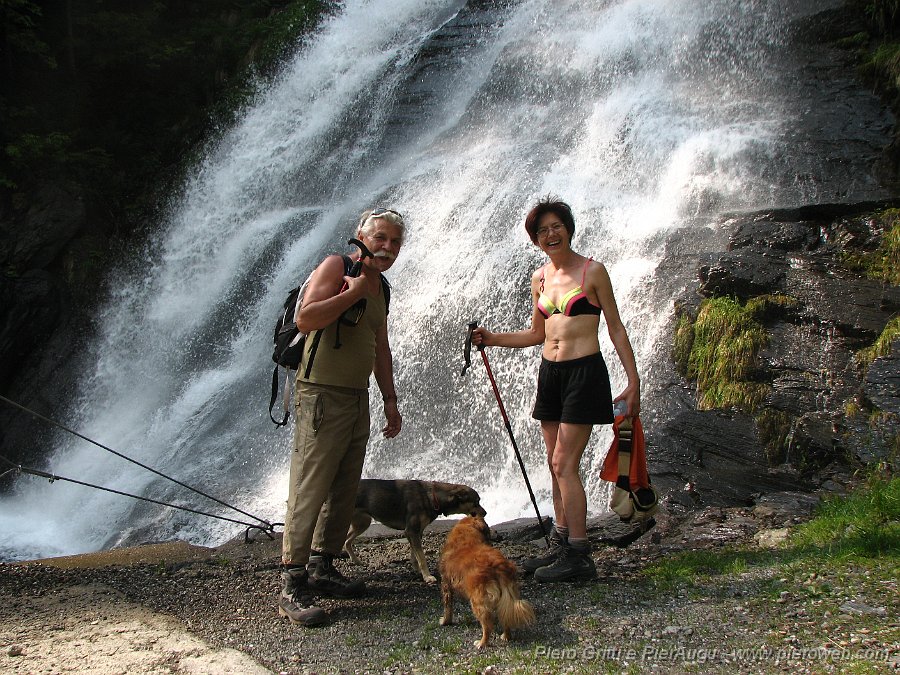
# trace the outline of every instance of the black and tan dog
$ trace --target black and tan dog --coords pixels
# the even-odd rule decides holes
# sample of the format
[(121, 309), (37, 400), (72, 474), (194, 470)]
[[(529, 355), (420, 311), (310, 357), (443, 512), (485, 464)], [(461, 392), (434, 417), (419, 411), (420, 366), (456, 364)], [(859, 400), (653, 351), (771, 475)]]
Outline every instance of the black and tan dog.
[(486, 516), (486, 511), (481, 507), (479, 494), (470, 487), (458, 484), (412, 480), (361, 479), (357, 495), (356, 506), (344, 548), (353, 563), (360, 563), (353, 546), (353, 541), (370, 526), (373, 519), (390, 528), (404, 531), (411, 548), (411, 558), (413, 566), (422, 576), (426, 583), (435, 583), (436, 579), (429, 570), (422, 547), (422, 534), (424, 529), (440, 515), (460, 514)]

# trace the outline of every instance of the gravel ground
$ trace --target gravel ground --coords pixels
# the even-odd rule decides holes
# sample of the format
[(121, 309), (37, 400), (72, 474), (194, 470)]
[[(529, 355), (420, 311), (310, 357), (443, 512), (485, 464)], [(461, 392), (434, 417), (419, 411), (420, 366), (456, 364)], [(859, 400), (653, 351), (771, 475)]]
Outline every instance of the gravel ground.
[[(496, 641), (480, 653), (472, 645), (480, 630), (468, 607), (458, 603), (455, 626), (438, 626), (441, 610), (439, 588), (426, 585), (410, 566), (408, 544), (399, 533), (359, 540), (363, 567), (338, 562), (345, 573), (366, 578), (370, 591), (365, 599), (321, 601), (331, 619), (324, 628), (295, 627), (277, 615), (279, 541), (233, 542), (213, 550), (176, 543), (37, 562), (0, 565), (0, 671), (15, 673), (87, 672), (102, 673), (384, 673), (729, 672), (897, 672), (900, 668), (896, 557), (881, 563), (895, 566), (886, 574), (851, 568), (829, 575), (765, 564), (736, 565), (734, 571), (668, 583), (651, 574), (652, 567), (680, 551), (731, 551), (737, 545), (752, 558), (759, 542), (776, 539), (803, 514), (756, 509), (706, 509), (690, 514), (660, 514), (657, 527), (626, 549), (603, 546), (595, 528), (594, 556), (601, 576), (595, 582), (552, 585), (523, 580), (523, 596), (535, 605), (538, 623), (515, 634), (509, 645)], [(433, 570), (449, 523), (438, 521), (426, 533), (424, 545)], [(495, 543), (512, 560), (537, 552), (537, 544), (506, 537)]]

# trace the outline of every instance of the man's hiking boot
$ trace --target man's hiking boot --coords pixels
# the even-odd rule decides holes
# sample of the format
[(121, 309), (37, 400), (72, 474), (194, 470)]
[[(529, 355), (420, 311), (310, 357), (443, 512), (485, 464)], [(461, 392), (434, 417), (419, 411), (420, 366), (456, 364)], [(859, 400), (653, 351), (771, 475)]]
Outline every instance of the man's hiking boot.
[(341, 598), (352, 598), (359, 597), (365, 594), (366, 588), (364, 581), (360, 580), (351, 580), (345, 577), (333, 566), (333, 556), (328, 554), (312, 555), (307, 568), (309, 578), (308, 587), (316, 593)]
[(550, 565), (538, 568), (534, 574), (535, 580), (541, 582), (584, 581), (595, 579), (597, 575), (596, 566), (590, 554), (590, 547), (576, 548), (570, 545), (566, 545), (555, 562)]
[(279, 598), (278, 608), (280, 615), (289, 619), (291, 623), (310, 627), (324, 624), (327, 620), (327, 614), (323, 609), (314, 605), (308, 586), (308, 575), (304, 567), (284, 568), (281, 574), (284, 585)]
[(537, 569), (551, 565), (558, 559), (563, 549), (568, 544), (554, 527), (549, 537), (549, 546), (546, 552), (542, 555), (524, 560), (521, 565), (526, 574), (534, 573)]

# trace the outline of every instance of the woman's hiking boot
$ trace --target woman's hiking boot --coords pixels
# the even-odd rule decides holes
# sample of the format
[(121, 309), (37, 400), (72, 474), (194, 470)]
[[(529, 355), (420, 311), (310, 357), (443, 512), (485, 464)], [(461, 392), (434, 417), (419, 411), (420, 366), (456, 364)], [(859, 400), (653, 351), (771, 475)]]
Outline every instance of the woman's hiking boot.
[(535, 573), (537, 569), (551, 565), (558, 559), (562, 551), (566, 546), (567, 542), (554, 527), (549, 537), (549, 545), (547, 551), (542, 555), (524, 560), (521, 565), (526, 574)]
[(538, 568), (534, 574), (535, 580), (541, 582), (583, 581), (595, 579), (597, 575), (596, 566), (590, 554), (590, 546), (578, 547), (567, 544), (563, 548), (557, 560), (550, 565)]
[(309, 576), (308, 587), (315, 592), (339, 598), (352, 598), (359, 597), (365, 594), (366, 588), (364, 581), (347, 579), (333, 564), (333, 556), (328, 554), (311, 555), (307, 569)]
[(289, 619), (291, 623), (306, 626), (316, 626), (324, 624), (327, 620), (327, 614), (323, 609), (314, 605), (308, 586), (308, 575), (305, 567), (293, 567), (291, 568), (283, 568), (281, 575), (284, 585), (279, 598), (278, 608), (280, 615)]

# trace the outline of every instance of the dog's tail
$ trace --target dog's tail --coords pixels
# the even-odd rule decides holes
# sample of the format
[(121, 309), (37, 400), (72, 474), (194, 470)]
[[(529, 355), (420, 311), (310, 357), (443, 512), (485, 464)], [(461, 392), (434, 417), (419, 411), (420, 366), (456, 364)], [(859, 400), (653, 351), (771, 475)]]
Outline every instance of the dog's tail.
[(529, 602), (520, 598), (518, 585), (514, 580), (500, 580), (500, 595), (497, 605), (498, 618), (501, 625), (506, 629), (513, 629), (532, 624), (535, 620), (535, 615), (533, 607)]

